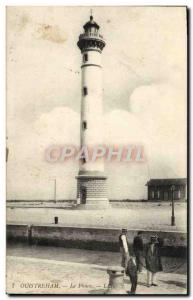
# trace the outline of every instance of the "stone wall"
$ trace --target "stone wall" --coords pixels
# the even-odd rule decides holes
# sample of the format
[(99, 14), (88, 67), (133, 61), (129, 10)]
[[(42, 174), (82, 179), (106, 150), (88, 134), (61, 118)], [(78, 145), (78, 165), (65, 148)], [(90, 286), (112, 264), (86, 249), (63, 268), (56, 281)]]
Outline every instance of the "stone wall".
[(84, 187), (86, 190), (87, 194), (87, 198), (106, 198), (107, 196), (107, 185), (106, 180), (98, 178), (94, 178), (82, 177), (83, 178), (78, 178), (78, 199), (80, 196), (80, 191), (81, 187)]
[[(8, 241), (25, 241), (34, 244), (57, 246), (60, 246), (70, 248), (77, 248), (93, 250), (110, 251), (119, 251), (118, 237), (119, 237), (120, 231), (119, 229), (89, 228), (65, 227), (61, 225), (21, 225), (7, 224), (7, 237)], [(144, 243), (148, 242), (152, 234), (156, 234), (164, 240), (164, 246), (162, 249), (162, 255), (171, 256), (186, 256), (187, 246), (187, 234), (183, 232), (167, 231), (168, 232), (150, 231), (143, 231), (143, 235)], [(130, 230), (127, 235), (131, 250), (132, 252), (132, 244), (134, 236), (138, 233), (134, 230)]]

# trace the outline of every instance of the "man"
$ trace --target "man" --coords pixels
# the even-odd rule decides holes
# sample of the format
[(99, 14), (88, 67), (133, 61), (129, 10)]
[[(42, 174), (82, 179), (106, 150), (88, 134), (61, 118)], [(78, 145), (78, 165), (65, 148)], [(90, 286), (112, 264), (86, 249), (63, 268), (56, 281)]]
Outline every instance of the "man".
[(142, 231), (140, 231), (138, 232), (136, 237), (134, 237), (133, 244), (133, 248), (136, 259), (137, 266), (137, 270), (138, 272), (142, 272), (143, 266), (143, 246)]
[(145, 259), (146, 263), (147, 275), (147, 285), (148, 287), (153, 286), (157, 286), (157, 284), (155, 281), (156, 277), (156, 273), (163, 270), (160, 254), (160, 248), (163, 244), (163, 242), (156, 236), (151, 236), (150, 241), (147, 246), (146, 251)]
[(122, 256), (121, 266), (124, 268), (128, 267), (127, 266), (127, 261), (129, 256), (129, 252), (127, 236), (126, 237), (127, 231), (128, 230), (124, 228), (121, 233), (119, 237), (119, 240), (120, 252)]
[(120, 251), (122, 255), (122, 258), (121, 265), (125, 270), (126, 275), (129, 276), (131, 283), (131, 294), (135, 294), (137, 286), (137, 269), (136, 264), (133, 258), (130, 256), (129, 251), (128, 242), (126, 234), (127, 234), (127, 229), (122, 229), (122, 232), (119, 238)]
[(128, 258), (127, 267), (125, 271), (126, 275), (129, 276), (131, 284), (131, 290), (130, 294), (135, 294), (137, 286), (138, 278), (137, 271), (137, 267), (134, 257), (130, 256), (132, 257)]

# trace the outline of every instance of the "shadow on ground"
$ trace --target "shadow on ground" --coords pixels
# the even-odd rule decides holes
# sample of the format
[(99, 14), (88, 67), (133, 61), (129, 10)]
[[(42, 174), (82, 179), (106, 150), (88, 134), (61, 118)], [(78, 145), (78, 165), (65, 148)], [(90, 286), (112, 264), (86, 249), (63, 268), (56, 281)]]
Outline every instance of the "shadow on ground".
[(178, 281), (170, 280), (167, 281), (163, 280), (159, 280), (162, 282), (168, 284), (175, 285), (182, 288), (186, 289), (187, 286), (186, 283), (183, 283)]

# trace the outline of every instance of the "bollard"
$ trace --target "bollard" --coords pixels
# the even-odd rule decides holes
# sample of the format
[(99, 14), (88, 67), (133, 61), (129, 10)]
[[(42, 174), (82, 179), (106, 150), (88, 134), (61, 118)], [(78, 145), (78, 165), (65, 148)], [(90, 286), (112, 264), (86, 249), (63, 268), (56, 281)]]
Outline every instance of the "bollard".
[(124, 288), (124, 268), (117, 266), (112, 266), (107, 269), (107, 273), (109, 274), (109, 282), (108, 289), (106, 293), (107, 294), (127, 294)]
[(28, 237), (27, 238), (29, 246), (30, 245), (32, 244), (32, 226), (30, 225), (28, 225)]
[(54, 223), (57, 224), (58, 224), (58, 217), (54, 217)]

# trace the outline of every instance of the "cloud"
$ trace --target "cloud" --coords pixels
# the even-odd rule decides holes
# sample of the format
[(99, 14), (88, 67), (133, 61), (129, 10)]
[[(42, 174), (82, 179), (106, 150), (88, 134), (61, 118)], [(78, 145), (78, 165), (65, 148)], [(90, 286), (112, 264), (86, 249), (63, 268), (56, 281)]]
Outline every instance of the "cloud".
[[(146, 191), (145, 184), (148, 178), (148, 170), (146, 162), (142, 163), (132, 162), (124, 163), (115, 162), (106, 164), (106, 167), (108, 175), (109, 197), (112, 199), (142, 199), (146, 197)], [(148, 137), (137, 117), (133, 114), (124, 110), (115, 110), (104, 115), (105, 140), (106, 144), (115, 145), (140, 145), (144, 147), (144, 153), (147, 160), (148, 153), (146, 151), (146, 147), (148, 144)]]
[[(76, 198), (76, 181), (75, 177), (78, 172), (78, 164), (72, 161), (61, 163), (52, 164), (45, 161), (45, 149), (51, 145), (64, 145), (66, 144), (79, 145), (79, 114), (75, 112), (67, 107), (59, 107), (54, 109), (49, 113), (44, 114), (32, 125), (19, 124), (19, 128), (15, 128), (15, 135), (11, 137), (11, 142), (8, 143), (10, 150), (10, 154), (8, 164), (8, 198), (15, 199), (39, 199), (50, 199), (53, 195), (53, 179), (57, 179), (57, 194), (59, 199), (72, 199)], [(115, 164), (106, 165), (109, 179), (109, 197), (115, 199), (144, 197), (144, 187), (147, 177), (147, 165), (142, 166), (138, 164), (134, 165), (130, 164)], [(130, 113), (123, 110), (115, 110), (108, 114), (104, 115), (105, 143), (110, 145), (129, 144), (143, 144), (146, 137), (137, 119)], [(17, 181), (12, 180), (17, 169)], [(17, 132), (22, 127), (22, 134), (18, 135)], [(137, 193), (133, 186), (138, 186)]]
[(152, 171), (152, 177), (186, 177), (186, 150), (187, 152), (186, 143), (187, 143), (186, 136), (187, 129), (186, 126), (187, 121), (186, 104), (184, 101), (184, 90), (179, 88), (173, 87), (172, 85), (162, 84), (153, 84), (146, 86), (142, 86), (136, 89), (131, 96), (129, 102), (129, 106), (131, 113), (135, 115), (138, 119), (144, 130), (149, 138), (149, 141), (147, 145), (147, 149), (150, 154), (150, 167)]
[[(8, 191), (7, 195), (8, 199), (53, 199), (53, 180), (57, 178), (57, 196), (61, 199), (72, 199), (76, 197), (76, 181), (75, 177), (78, 171), (78, 164), (72, 161), (68, 163), (58, 163), (54, 164), (48, 163), (45, 159), (45, 151), (49, 146), (58, 144), (60, 145), (71, 144), (75, 145), (79, 143), (79, 114), (66, 107), (59, 107), (54, 109), (49, 113), (44, 114), (32, 125), (26, 125), (23, 122), (22, 130), (23, 134), (19, 135), (19, 129), (15, 129), (15, 135), (11, 137), (10, 142), (8, 139), (9, 154), (7, 178)], [(14, 179), (17, 172), (17, 180)], [(11, 124), (9, 124), (10, 131), (14, 131), (10, 129)]]
[[(76, 197), (76, 181), (75, 177), (78, 171), (78, 164), (72, 161), (65, 163), (59, 163), (51, 164), (45, 161), (45, 149), (51, 145), (64, 145), (66, 144), (79, 145), (79, 114), (75, 112), (67, 107), (59, 107), (54, 109), (49, 113), (44, 114), (31, 126), (19, 125), (11, 139), (12, 143), (8, 142), (10, 153), (8, 164), (8, 198), (49, 199), (53, 194), (53, 179), (57, 178), (57, 194), (59, 199), (72, 199)], [(109, 196), (112, 199), (120, 199), (124, 198), (135, 199), (142, 199), (146, 197), (146, 189), (145, 184), (150, 177), (175, 177), (182, 174), (181, 166), (184, 166), (184, 142), (177, 140), (183, 145), (173, 144), (174, 142), (168, 144), (164, 142), (163, 148), (160, 148), (159, 137), (151, 134), (155, 129), (151, 128), (151, 124), (146, 124), (150, 116), (148, 109), (149, 101), (147, 101), (146, 106), (141, 113), (141, 104), (138, 108), (136, 102), (145, 100), (144, 87), (136, 91), (131, 99), (135, 109), (135, 113), (122, 110), (116, 110), (104, 115), (104, 126), (105, 144), (116, 145), (128, 144), (137, 145), (143, 145), (147, 162), (143, 163), (110, 163), (106, 164), (106, 169), (108, 174)], [(17, 134), (18, 129), (23, 127), (21, 135)], [(13, 180), (14, 175), (17, 169), (17, 181)], [(151, 96), (154, 91), (155, 86), (151, 92), (147, 87)], [(157, 125), (159, 129), (159, 122)]]
[[(143, 125), (144, 129), (148, 131), (154, 139), (166, 139), (170, 140), (175, 141), (179, 135), (184, 136), (185, 131), (186, 127), (186, 104), (184, 101), (184, 90), (176, 89), (170, 85), (164, 84), (150, 84), (152, 85), (142, 86), (134, 90), (130, 98), (129, 103), (129, 108), (132, 114), (136, 116)], [(180, 124), (180, 131), (177, 129)]]
[(104, 116), (105, 140), (107, 144), (112, 144), (110, 143), (117, 144), (143, 144), (146, 137), (145, 138), (145, 133), (137, 117), (133, 114), (127, 111), (118, 109), (116, 110), (111, 111), (113, 112), (108, 113)]

